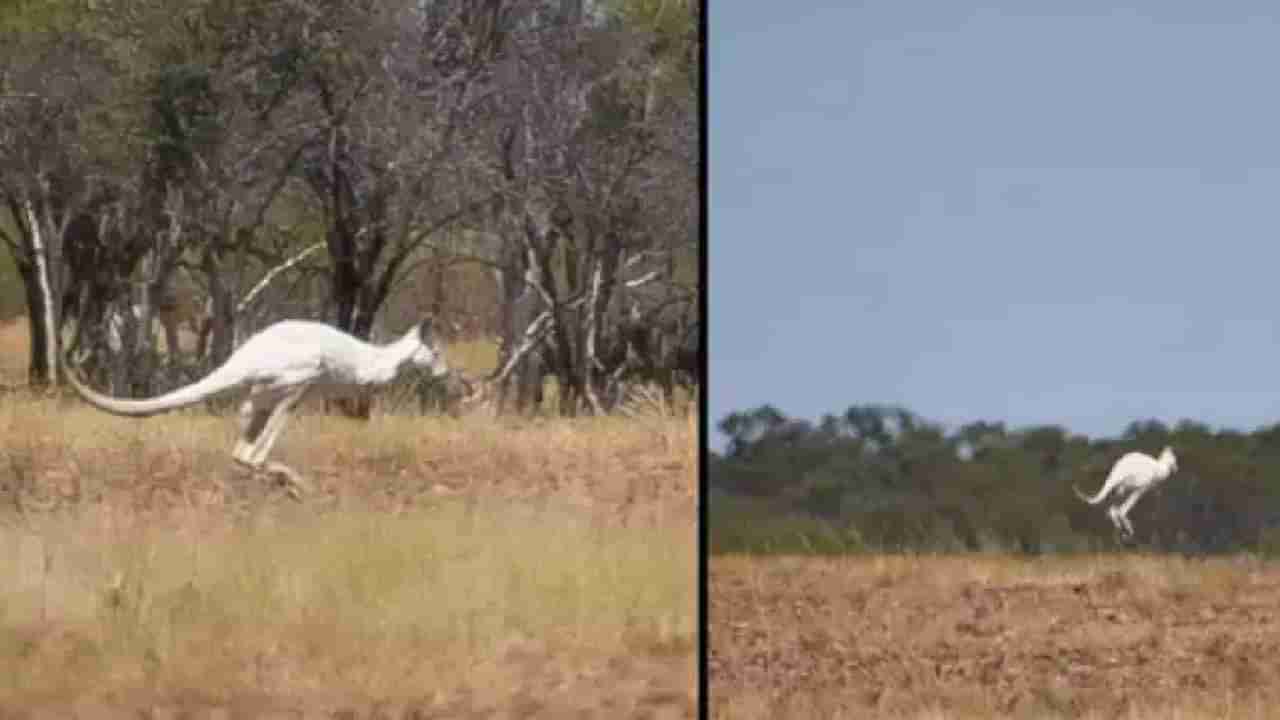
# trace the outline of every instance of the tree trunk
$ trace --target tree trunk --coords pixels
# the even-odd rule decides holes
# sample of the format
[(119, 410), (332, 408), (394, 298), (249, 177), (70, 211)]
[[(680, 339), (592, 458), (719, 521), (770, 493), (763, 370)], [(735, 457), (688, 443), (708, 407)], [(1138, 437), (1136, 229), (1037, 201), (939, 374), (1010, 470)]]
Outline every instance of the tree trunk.
[[(338, 240), (338, 247), (345, 247), (341, 257), (335, 252), (332, 279), (332, 298), (336, 308), (335, 326), (359, 338), (367, 339), (371, 324), (366, 321), (361, 310), (360, 296), (364, 285), (363, 280), (356, 268), (354, 257), (354, 243), (344, 238)], [(346, 397), (332, 397), (326, 400), (326, 411), (336, 410), (345, 417), (368, 420), (371, 416), (371, 404), (368, 394), (362, 392)]]
[[(501, 269), (494, 271), (499, 293), (497, 325), (500, 333), (501, 349), (499, 355), (499, 367), (509, 359), (543, 304), (537, 293), (526, 283), (525, 276), (528, 269), (528, 257), (518, 243), (508, 243), (504, 245)], [(540, 408), (542, 399), (542, 382), (548, 358), (548, 348), (544, 346), (535, 351), (529, 352), (520, 361), (520, 365), (498, 387), (495, 401), (499, 413), (512, 409), (521, 414), (532, 414)]]
[(57, 312), (49, 264), (49, 251), (47, 240), (43, 235), (39, 219), (31, 203), (28, 199), (22, 208), (30, 235), (32, 261), (30, 273), (24, 273), (30, 317), (31, 351), (31, 362), (29, 370), (29, 381), (32, 386), (53, 386), (57, 384), (59, 359), (58, 355)]
[(602, 414), (612, 409), (611, 403), (604, 402), (601, 398), (609, 394), (604, 392), (607, 378), (601, 359), (604, 342), (603, 328), (607, 310), (611, 300), (622, 248), (616, 238), (606, 238), (605, 245), (597, 250), (588, 282), (587, 309), (581, 329), (582, 337), (580, 341), (581, 355), (579, 362), (579, 382), (594, 414)]
[(206, 371), (223, 364), (235, 349), (235, 302), (232, 292), (220, 270), (221, 265), (213, 249), (207, 249), (201, 263), (208, 279), (210, 313), (208, 319), (208, 354), (203, 356)]
[[(338, 312), (337, 327), (363, 340), (368, 340), (372, 327), (373, 312), (367, 312), (366, 282), (357, 269), (354, 260), (347, 262), (335, 263), (333, 285)], [(347, 397), (333, 397), (332, 404), (342, 415), (354, 419), (368, 420), (371, 416), (371, 396), (366, 392), (357, 392)]]
[(50, 324), (46, 315), (48, 306), (44, 302), (36, 269), (33, 264), (21, 264), (18, 269), (23, 280), (29, 315), (29, 329), (30, 345), (28, 381), (32, 387), (43, 387), (51, 384), (51, 378), (55, 370), (50, 361), (48, 330)]

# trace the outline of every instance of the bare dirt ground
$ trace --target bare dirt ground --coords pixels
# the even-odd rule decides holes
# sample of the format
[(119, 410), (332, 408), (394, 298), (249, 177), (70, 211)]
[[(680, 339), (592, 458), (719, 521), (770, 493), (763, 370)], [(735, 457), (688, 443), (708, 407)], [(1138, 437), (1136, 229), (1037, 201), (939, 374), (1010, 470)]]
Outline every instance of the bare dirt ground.
[(880, 556), (836, 559), (711, 557), (709, 595), (711, 704), (713, 717), (863, 718), (1072, 717), (1097, 718), (1275, 718), (1280, 703), (1280, 565), (1251, 558), (1188, 559), (1158, 556), (1119, 555), (1030, 559), (994, 556)]

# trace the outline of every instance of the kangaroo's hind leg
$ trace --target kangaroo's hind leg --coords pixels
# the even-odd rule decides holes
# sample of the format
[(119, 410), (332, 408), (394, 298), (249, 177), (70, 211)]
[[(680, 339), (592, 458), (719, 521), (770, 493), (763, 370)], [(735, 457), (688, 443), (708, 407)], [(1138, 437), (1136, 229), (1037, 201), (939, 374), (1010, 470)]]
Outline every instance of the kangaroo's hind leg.
[(1107, 513), (1117, 532), (1123, 535), (1126, 531), (1123, 520), (1119, 517), (1120, 507), (1119, 505), (1110, 505), (1107, 509)]
[(232, 453), (234, 461), (242, 465), (252, 468), (254, 464), (252, 457), (254, 447), (262, 436), (273, 413), (280, 400), (278, 393), (273, 393), (260, 386), (253, 386), (250, 390), (249, 395), (242, 403), (239, 411), (240, 419), (240, 434)]
[(291, 495), (310, 492), (311, 488), (302, 476), (284, 463), (265, 460), (290, 418), (292, 411), (305, 393), (308, 385), (281, 390), (255, 387), (241, 407), (241, 435), (232, 454), (237, 462), (255, 471), (263, 471), (284, 476)]
[(267, 457), (292, 416), (292, 412), (310, 387), (305, 385), (289, 390), (272, 412), (261, 435), (257, 440), (250, 456), (255, 466), (263, 468), (266, 472), (280, 474), (285, 478), (290, 494), (297, 499), (302, 494), (310, 494), (314, 488), (305, 480), (301, 474), (279, 461), (268, 461)]
[(1127, 533), (1131, 537), (1134, 533), (1133, 528), (1127, 516), (1130, 511), (1136, 503), (1146, 492), (1146, 487), (1135, 489), (1121, 506), (1118, 515), (1123, 521), (1125, 525)]

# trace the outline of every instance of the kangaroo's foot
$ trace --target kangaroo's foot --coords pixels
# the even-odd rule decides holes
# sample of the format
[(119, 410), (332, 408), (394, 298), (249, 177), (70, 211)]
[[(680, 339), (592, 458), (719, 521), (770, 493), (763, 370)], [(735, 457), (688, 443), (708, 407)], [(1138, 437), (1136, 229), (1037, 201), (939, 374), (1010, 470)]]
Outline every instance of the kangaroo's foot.
[(255, 465), (236, 458), (236, 465), (244, 471), (256, 478), (279, 476), (281, 485), (285, 487), (288, 494), (295, 499), (300, 499), (305, 495), (314, 494), (314, 486), (299, 473), (283, 463), (276, 461), (269, 461), (260, 465)]
[(262, 469), (268, 475), (276, 474), (282, 477), (284, 484), (289, 495), (297, 500), (301, 500), (303, 496), (309, 496), (314, 494), (315, 490), (314, 486), (299, 473), (283, 463), (276, 461), (268, 461)]

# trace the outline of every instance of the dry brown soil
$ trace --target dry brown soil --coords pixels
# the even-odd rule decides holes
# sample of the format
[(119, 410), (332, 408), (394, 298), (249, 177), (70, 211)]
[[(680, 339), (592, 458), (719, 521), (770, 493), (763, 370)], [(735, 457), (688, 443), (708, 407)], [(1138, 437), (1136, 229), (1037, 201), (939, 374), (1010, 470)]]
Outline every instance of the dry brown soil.
[(1116, 555), (1027, 559), (995, 556), (816, 558), (711, 557), (709, 590), (711, 707), (715, 718), (776, 717), (1097, 717), (1280, 717), (1280, 565), (1249, 558), (1215, 559)]

